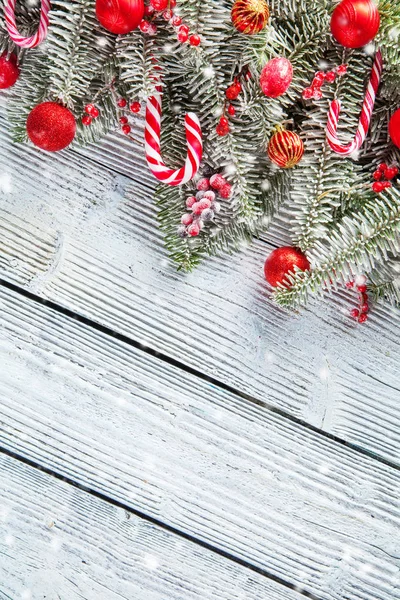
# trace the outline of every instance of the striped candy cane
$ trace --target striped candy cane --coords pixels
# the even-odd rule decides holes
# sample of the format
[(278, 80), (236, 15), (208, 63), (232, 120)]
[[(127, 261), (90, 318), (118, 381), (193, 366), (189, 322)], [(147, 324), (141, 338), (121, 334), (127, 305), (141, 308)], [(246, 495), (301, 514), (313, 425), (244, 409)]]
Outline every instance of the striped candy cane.
[(167, 168), (161, 157), (160, 137), (161, 129), (161, 87), (157, 87), (157, 94), (148, 99), (146, 110), (145, 147), (147, 163), (151, 171), (156, 178), (164, 183), (172, 186), (176, 186), (184, 184), (191, 180), (197, 172), (202, 158), (203, 147), (201, 126), (197, 117), (194, 113), (188, 113), (185, 118), (185, 126), (188, 151), (185, 164), (182, 168), (175, 170)]
[(327, 135), (327, 139), (330, 146), (333, 151), (344, 156), (351, 154), (360, 149), (366, 138), (369, 128), (377, 91), (380, 83), (383, 67), (383, 63), (381, 51), (379, 49), (376, 54), (370, 79), (363, 104), (358, 127), (355, 137), (351, 142), (345, 145), (340, 143), (337, 136), (337, 129), (341, 106), (340, 101), (334, 100), (331, 104), (328, 116)]
[(41, 9), (39, 26), (37, 32), (33, 35), (29, 37), (22, 37), (18, 30), (16, 23), (15, 12), (16, 0), (6, 0), (4, 10), (7, 29), (10, 37), (15, 44), (23, 48), (32, 48), (38, 45), (46, 38), (48, 29), (49, 19), (48, 14), (51, 6), (49, 0), (41, 0)]

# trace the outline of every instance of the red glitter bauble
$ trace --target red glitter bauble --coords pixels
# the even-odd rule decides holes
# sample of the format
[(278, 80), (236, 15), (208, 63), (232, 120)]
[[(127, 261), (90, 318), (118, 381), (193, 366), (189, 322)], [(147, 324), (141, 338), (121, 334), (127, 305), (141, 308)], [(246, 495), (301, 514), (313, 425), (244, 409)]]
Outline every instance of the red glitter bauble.
[(286, 275), (290, 272), (294, 273), (296, 267), (301, 270), (305, 271), (310, 269), (310, 264), (306, 256), (297, 248), (287, 246), (276, 249), (272, 252), (265, 261), (264, 270), (265, 277), (267, 281), (271, 286), (276, 287), (279, 283), (289, 288), (290, 284), (286, 280)]
[(396, 147), (400, 148), (400, 109), (398, 109), (392, 116), (389, 123), (389, 134), (392, 141)]
[(283, 57), (278, 57), (269, 61), (263, 69), (261, 73), (260, 84), (263, 92), (267, 97), (276, 98), (285, 93), (291, 84), (293, 77), (293, 68), (291, 62), (287, 59)]
[(96, 14), (97, 18), (103, 27), (114, 34), (126, 34), (132, 31), (138, 27), (144, 15), (144, 0), (96, 0)]
[(20, 71), (17, 62), (17, 58), (15, 54), (11, 54), (7, 60), (7, 53), (4, 53), (0, 58), (0, 89), (5, 89), (10, 87), (14, 85), (19, 77)]
[(276, 133), (272, 137), (269, 142), (267, 150), (268, 155), (271, 161), (281, 168), (292, 168), (298, 163), (299, 163), (304, 153), (304, 143), (296, 132), (286, 130), (282, 127), (278, 125)]
[(42, 149), (48, 151), (58, 151), (64, 149), (73, 141), (76, 130), (76, 124), (75, 119), (71, 111), (65, 107), (55, 102), (45, 102), (36, 106), (29, 114), (26, 125), (27, 133), (33, 144)]
[(340, 44), (348, 48), (358, 48), (366, 45), (374, 39), (378, 32), (380, 24), (380, 16), (376, 4), (371, 0), (343, 0), (333, 11), (331, 22), (331, 33)]
[(267, 2), (264, 0), (236, 0), (232, 8), (231, 16), (233, 24), (238, 31), (242, 33), (251, 35), (260, 32), (267, 24), (270, 14), (269, 8)]

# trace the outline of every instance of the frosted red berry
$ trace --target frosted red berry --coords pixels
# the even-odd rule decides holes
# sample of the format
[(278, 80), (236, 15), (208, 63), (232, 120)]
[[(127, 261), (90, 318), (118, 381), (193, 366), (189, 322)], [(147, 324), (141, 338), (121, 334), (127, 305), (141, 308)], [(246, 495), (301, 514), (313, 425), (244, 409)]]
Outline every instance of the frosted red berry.
[(225, 183), (219, 190), (219, 195), (224, 199), (229, 199), (231, 195), (232, 191), (232, 187), (229, 183)]
[(210, 188), (210, 180), (207, 178), (202, 178), (197, 182), (197, 186), (196, 186), (198, 191), (208, 191)]
[(122, 130), (125, 135), (127, 135), (131, 132), (131, 128), (130, 125), (126, 124), (127, 125), (123, 125)]
[(211, 200), (208, 199), (204, 197), (201, 201), (198, 202), (198, 208), (200, 211), (200, 213), (195, 213), (197, 214), (201, 214), (202, 211), (206, 209), (210, 208), (211, 204)]
[(228, 182), (224, 178), (221, 174), (214, 174), (210, 179), (210, 183), (212, 188), (218, 190), (224, 185)]
[(314, 99), (319, 100), (323, 97), (323, 93), (322, 93), (321, 89), (317, 88), (313, 88), (313, 97)]
[(214, 201), (216, 196), (215, 194), (216, 193), (211, 190), (207, 191), (206, 192), (204, 195), (204, 199), (206, 199), (210, 201), (210, 202)]
[(163, 16), (164, 20), (169, 21), (172, 19), (173, 13), (172, 11), (168, 9), (169, 10), (164, 11)]
[(201, 39), (199, 35), (195, 34), (194, 34), (189, 37), (189, 44), (195, 47), (199, 46), (201, 42)]
[(188, 226), (189, 225), (193, 222), (193, 215), (188, 213), (184, 215), (183, 215), (181, 219), (181, 224)]
[(312, 86), (314, 87), (318, 87), (322, 85), (324, 83), (326, 76), (324, 72), (320, 71), (318, 72), (317, 72), (313, 80)]
[(172, 25), (177, 27), (181, 25), (182, 23), (182, 18), (178, 15), (174, 15), (172, 19)]
[(85, 126), (90, 126), (92, 122), (92, 117), (88, 115), (84, 115), (82, 118), (82, 124)]
[(345, 284), (345, 285), (347, 289), (352, 289), (354, 286), (354, 281), (350, 281)]
[(140, 112), (141, 108), (141, 106), (140, 102), (132, 102), (130, 106), (130, 110), (131, 112), (136, 114)]
[(339, 65), (336, 69), (336, 72), (339, 77), (340, 77), (346, 74), (348, 69), (348, 65), (346, 64), (341, 64), (343, 65)]
[(118, 99), (117, 103), (120, 108), (125, 108), (127, 105), (127, 100), (125, 98), (122, 98)]
[(168, 6), (168, 0), (150, 0), (150, 5), (157, 11), (161, 11), (165, 10)]
[(150, 23), (146, 20), (143, 19), (140, 23), (139, 26), (139, 28), (143, 33), (147, 33), (149, 31)]
[(154, 14), (155, 10), (153, 6), (151, 5), (147, 5), (149, 6), (145, 6), (144, 11), (144, 16), (146, 17), (150, 17)]
[(186, 203), (187, 208), (191, 209), (196, 202), (196, 198), (195, 196), (191, 196), (187, 198)]
[(189, 226), (187, 231), (190, 236), (193, 237), (198, 236), (200, 232), (200, 227), (198, 223), (196, 222), (197, 223), (193, 223)]
[(202, 209), (200, 207), (200, 202), (202, 201), (197, 201), (199, 202), (194, 203), (192, 207), (192, 210), (195, 215), (200, 215), (202, 211)]
[(156, 34), (158, 30), (157, 26), (153, 23), (150, 23), (149, 25), (148, 32), (147, 30), (148, 35), (154, 35)]
[(337, 75), (335, 71), (331, 71), (327, 73), (326, 72), (325, 79), (327, 83), (333, 83), (336, 79), (336, 77)]
[(179, 42), (183, 43), (187, 42), (187, 41), (189, 37), (189, 31), (187, 27), (188, 26), (183, 25), (179, 28), (177, 36)]
[(303, 99), (308, 100), (312, 98), (313, 98), (314, 92), (314, 90), (310, 87), (308, 88), (306, 88), (302, 93), (302, 95)]

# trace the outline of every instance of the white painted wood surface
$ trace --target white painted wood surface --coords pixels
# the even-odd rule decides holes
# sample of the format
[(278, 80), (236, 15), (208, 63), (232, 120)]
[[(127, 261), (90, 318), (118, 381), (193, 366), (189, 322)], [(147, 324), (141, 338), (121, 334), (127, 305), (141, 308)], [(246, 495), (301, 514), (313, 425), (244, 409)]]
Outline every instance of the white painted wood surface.
[(303, 596), (264, 577), (143, 520), (135, 515), (57, 480), (12, 458), (0, 455), (0, 485), (2, 500), (0, 511), (0, 600), (9, 600), (153, 600), (302, 600)]
[(133, 146), (126, 171), (143, 182), (133, 181), (98, 164), (112, 156), (111, 167), (120, 169), (125, 160), (126, 139), (121, 149), (111, 141), (105, 143), (105, 150), (86, 150), (97, 163), (72, 153), (46, 155), (28, 147), (11, 145), (3, 119), (1, 126), (0, 169), (0, 276), (110, 328), (261, 401), (267, 407), (278, 408), (315, 426), (399, 464), (400, 425), (399, 420), (400, 393), (398, 376), (400, 320), (398, 311), (385, 307), (375, 309), (367, 326), (361, 327), (350, 320), (347, 313), (354, 301), (349, 292), (342, 292), (318, 305), (312, 305), (300, 315), (287, 315), (271, 304), (262, 274), (263, 262), (271, 247), (258, 241), (237, 256), (211, 259), (190, 275), (177, 273), (167, 260), (156, 224), (149, 177), (141, 175), (144, 165)]
[(400, 471), (355, 451), (246, 400), (210, 384), (143, 352), (11, 291), (0, 288), (1, 329), (0, 346), (2, 370), (1, 446), (144, 514), (203, 541), (323, 599), (394, 600), (400, 598)]

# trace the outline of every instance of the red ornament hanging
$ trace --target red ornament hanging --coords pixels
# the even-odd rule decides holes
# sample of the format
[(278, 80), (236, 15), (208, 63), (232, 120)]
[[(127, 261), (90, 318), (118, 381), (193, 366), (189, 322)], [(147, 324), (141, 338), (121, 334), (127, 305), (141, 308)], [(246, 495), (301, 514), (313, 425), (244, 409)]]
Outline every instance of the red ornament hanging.
[(366, 45), (374, 39), (378, 32), (380, 24), (380, 17), (377, 6), (373, 0), (343, 0), (333, 11), (331, 22), (331, 33), (340, 44), (348, 48), (358, 48)]
[(10, 87), (14, 85), (19, 77), (20, 71), (17, 62), (17, 56), (13, 53), (7, 59), (7, 53), (4, 53), (0, 58), (0, 89), (5, 89)]
[(392, 116), (389, 122), (389, 134), (391, 139), (393, 143), (396, 147), (400, 148), (400, 109), (398, 109)]
[(290, 272), (295, 273), (295, 267), (303, 271), (310, 270), (310, 264), (306, 256), (297, 248), (286, 246), (274, 250), (267, 258), (265, 262), (264, 269), (265, 278), (270, 285), (275, 287), (281, 284), (286, 287), (290, 287), (290, 284), (286, 281), (286, 277)]
[(36, 106), (29, 114), (26, 125), (28, 135), (33, 144), (44, 150), (52, 152), (61, 150), (67, 147), (73, 141), (76, 130), (76, 124), (74, 116), (70, 110), (63, 106), (54, 102), (45, 102)]
[(126, 34), (137, 28), (142, 20), (144, 15), (144, 0), (96, 0), (96, 16), (102, 26), (109, 31), (115, 34)]
[(282, 168), (291, 168), (298, 164), (303, 156), (304, 152), (304, 145), (299, 135), (295, 132), (286, 130), (281, 126), (277, 126), (276, 131), (270, 140), (268, 145), (267, 152), (270, 159), (273, 163)]
[(232, 23), (239, 32), (250, 35), (258, 33), (263, 29), (264, 29), (268, 21), (270, 14), (269, 8), (267, 2), (264, 0), (235, 0), (231, 13)]
[(291, 62), (287, 59), (283, 57), (276, 57), (278, 58), (271, 59), (262, 70), (260, 80), (261, 89), (266, 96), (272, 98), (277, 98), (286, 92), (292, 82), (293, 76), (293, 68)]

